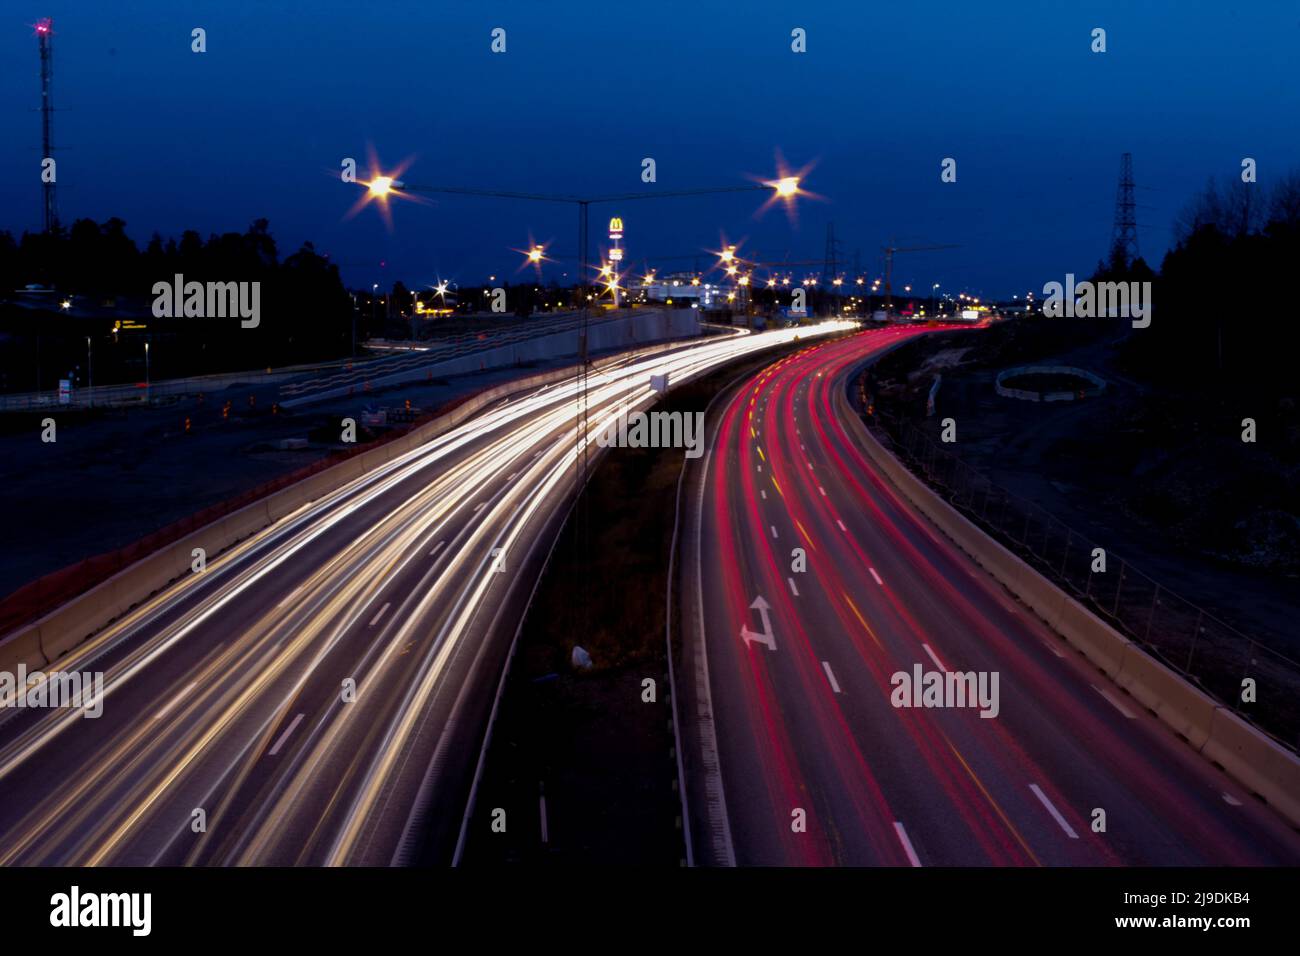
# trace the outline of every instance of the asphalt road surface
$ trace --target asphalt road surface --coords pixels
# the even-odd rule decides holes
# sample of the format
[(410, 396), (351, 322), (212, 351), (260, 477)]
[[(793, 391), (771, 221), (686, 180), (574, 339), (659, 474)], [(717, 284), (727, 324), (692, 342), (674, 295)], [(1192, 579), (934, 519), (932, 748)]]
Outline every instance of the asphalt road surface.
[[(833, 408), (832, 395), (872, 353), (918, 330), (873, 331), (807, 348), (777, 362), (718, 402), (707, 428), (713, 443), (684, 493), (682, 604), (687, 633), (680, 677), (695, 863), (727, 865), (1032, 865), (1295, 864), (1300, 861), (1300, 836), (1120, 691), (921, 517), (870, 464)], [(919, 668), (947, 684), (949, 671), (998, 676), (996, 709), (894, 706), (895, 674)], [(794, 548), (806, 553), (806, 571), (796, 569)]]
[[(58, 662), (58, 670), (104, 672), (103, 714), (90, 719), (77, 710), (0, 709), (0, 865), (366, 864), (452, 859), (498, 680), (525, 601), (573, 494), (576, 383), (570, 380), (502, 400), (467, 423), (250, 537), (145, 603)], [(834, 330), (834, 327), (729, 336), (626, 361), (590, 375), (590, 437), (619, 412), (653, 400), (648, 378), (665, 371), (678, 382), (759, 349)]]

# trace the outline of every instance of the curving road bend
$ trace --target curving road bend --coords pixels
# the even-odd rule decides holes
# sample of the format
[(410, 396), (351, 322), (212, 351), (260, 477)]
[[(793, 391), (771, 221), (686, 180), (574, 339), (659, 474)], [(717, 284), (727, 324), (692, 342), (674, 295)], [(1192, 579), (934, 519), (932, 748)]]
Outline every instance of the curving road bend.
[[(1300, 836), (1113, 686), (931, 526), (872, 467), (835, 411), (832, 396), (872, 354), (920, 330), (871, 331), (802, 349), (737, 387), (708, 424), (714, 441), (687, 486), (681, 587), (685, 636), (680, 682), (695, 863), (722, 865), (1294, 865), (1300, 861)], [(983, 718), (974, 707), (895, 707), (893, 674), (923, 672), (998, 674), (997, 716)], [(806, 572), (794, 568), (793, 548), (806, 552)], [(1096, 832), (1097, 810), (1104, 811), (1105, 832)]]
[[(89, 720), (78, 710), (0, 710), (0, 865), (371, 865), (451, 859), (499, 676), (524, 605), (573, 493), (576, 382), (570, 380), (507, 398), (464, 424), (292, 514), (210, 561), (205, 572), (180, 580), (60, 660), (56, 668), (104, 673), (103, 715)], [(677, 383), (752, 352), (843, 328), (829, 323), (818, 328), (721, 337), (626, 360), (590, 373), (588, 442), (623, 409), (653, 402), (649, 377), (667, 372)]]

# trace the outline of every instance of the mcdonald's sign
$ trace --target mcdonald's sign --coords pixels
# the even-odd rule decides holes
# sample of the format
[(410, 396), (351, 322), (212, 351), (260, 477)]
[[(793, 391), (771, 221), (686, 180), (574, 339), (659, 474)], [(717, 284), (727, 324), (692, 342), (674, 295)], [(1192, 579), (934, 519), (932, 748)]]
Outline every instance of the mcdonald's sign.
[(620, 239), (624, 230), (624, 226), (621, 217), (612, 217), (609, 222), (609, 237), (612, 239)]

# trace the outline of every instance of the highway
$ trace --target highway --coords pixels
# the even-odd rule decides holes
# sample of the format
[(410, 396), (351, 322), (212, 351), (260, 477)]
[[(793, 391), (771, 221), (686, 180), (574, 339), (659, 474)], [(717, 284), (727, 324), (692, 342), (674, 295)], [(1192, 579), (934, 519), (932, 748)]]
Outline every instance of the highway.
[[(0, 709), (0, 865), (385, 865), (452, 858), (497, 684), (521, 613), (571, 498), (574, 482), (576, 381), (571, 379), (504, 399), (463, 425), (303, 508), (232, 548), (149, 600), (56, 663), (59, 669), (104, 672), (103, 715), (90, 720), (74, 709)], [(590, 373), (590, 440), (623, 409), (652, 401), (649, 376), (667, 372), (678, 383), (739, 357), (804, 336), (843, 330), (843, 323), (818, 328), (721, 337), (626, 360)]]
[[(1300, 862), (1300, 836), (1125, 695), (934, 529), (870, 464), (835, 411), (832, 396), (874, 352), (925, 330), (891, 328), (810, 346), (771, 365), (716, 401), (706, 429), (712, 444), (683, 488), (681, 585), (684, 651), (678, 677), (694, 862), (707, 865), (1294, 865)], [(946, 682), (951, 671), (997, 676), (996, 708), (894, 706), (894, 674), (919, 668)], [(806, 552), (806, 570), (797, 569), (794, 548)]]

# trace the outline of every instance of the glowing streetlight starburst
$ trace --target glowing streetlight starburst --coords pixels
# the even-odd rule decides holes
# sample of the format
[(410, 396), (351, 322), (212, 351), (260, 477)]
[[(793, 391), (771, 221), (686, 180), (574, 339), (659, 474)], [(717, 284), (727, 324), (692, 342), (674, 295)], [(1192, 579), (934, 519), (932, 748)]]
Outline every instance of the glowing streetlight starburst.
[(796, 200), (801, 197), (819, 200), (824, 198), (802, 188), (802, 182), (816, 164), (810, 163), (797, 170), (790, 170), (779, 150), (776, 154), (777, 175), (773, 178), (755, 180), (773, 191), (771, 195), (755, 213), (755, 218), (761, 217), (769, 208), (778, 203), (783, 204), (788, 218), (792, 224), (797, 221)]
[(537, 243), (530, 234), (526, 248), (512, 250), (523, 256), (523, 260), (516, 272), (520, 271), (530, 265), (540, 279), (541, 276), (542, 263), (552, 261), (546, 254), (546, 250), (549, 244), (549, 240), (545, 243)]
[(382, 172), (374, 148), (368, 145), (367, 150), (369, 173), (366, 179), (356, 181), (364, 188), (364, 192), (343, 217), (345, 221), (354, 217), (368, 204), (375, 202), (389, 232), (393, 232), (393, 220), (389, 203), (391, 199), (398, 198), (409, 201), (428, 203), (428, 199), (405, 192), (400, 177), (413, 161), (413, 157), (409, 157), (388, 173)]

